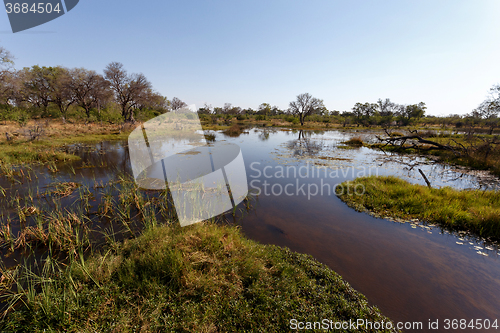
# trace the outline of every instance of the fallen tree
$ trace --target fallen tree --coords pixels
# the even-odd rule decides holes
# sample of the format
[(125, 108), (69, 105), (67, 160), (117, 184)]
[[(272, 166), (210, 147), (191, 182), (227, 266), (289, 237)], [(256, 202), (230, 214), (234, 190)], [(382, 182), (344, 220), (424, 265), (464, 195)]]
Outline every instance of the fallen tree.
[(402, 148), (412, 148), (420, 150), (445, 150), (453, 152), (457, 156), (463, 156), (463, 150), (467, 150), (463, 145), (453, 140), (457, 145), (457, 146), (444, 145), (440, 143), (426, 139), (419, 135), (417, 131), (410, 131), (411, 135), (401, 136), (392, 136), (390, 132), (385, 128), (385, 132), (389, 137), (383, 138), (376, 136), (379, 141), (385, 143), (384, 147), (388, 145), (396, 146)]

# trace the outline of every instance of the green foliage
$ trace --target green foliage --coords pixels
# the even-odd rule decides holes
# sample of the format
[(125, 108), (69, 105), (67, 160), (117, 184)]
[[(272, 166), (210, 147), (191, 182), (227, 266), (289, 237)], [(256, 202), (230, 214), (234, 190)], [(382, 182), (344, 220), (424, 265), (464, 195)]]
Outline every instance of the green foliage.
[(212, 123), (212, 117), (210, 115), (206, 114), (199, 114), (199, 117), (200, 121), (204, 122), (208, 122)]

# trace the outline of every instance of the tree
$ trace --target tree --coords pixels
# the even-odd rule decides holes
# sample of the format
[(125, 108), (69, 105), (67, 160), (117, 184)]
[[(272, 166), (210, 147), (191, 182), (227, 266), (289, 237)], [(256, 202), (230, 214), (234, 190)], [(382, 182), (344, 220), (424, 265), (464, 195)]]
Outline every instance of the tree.
[(15, 77), (15, 72), (11, 69), (14, 63), (13, 58), (9, 51), (0, 46), (0, 102), (3, 104), (7, 104), (12, 97), (13, 91), (13, 85)]
[(42, 115), (47, 116), (47, 108), (52, 101), (52, 83), (56, 74), (57, 69), (53, 67), (41, 67), (36, 65), (29, 68), (24, 68), (19, 73), (20, 79), (22, 83), (20, 94), (22, 101), (26, 102), (42, 110)]
[(170, 104), (166, 97), (162, 96), (160, 93), (156, 92), (149, 88), (142, 96), (141, 100), (136, 107), (136, 109), (141, 110), (149, 109), (154, 110), (161, 113), (166, 113), (168, 110)]
[(110, 97), (111, 93), (109, 90), (109, 83), (99, 74), (92, 70), (87, 70), (82, 68), (72, 70), (72, 83), (71, 87), (73, 92), (75, 102), (85, 110), (87, 118), (90, 118), (90, 111), (92, 107), (97, 107), (99, 110), (105, 99)]
[(11, 67), (14, 64), (12, 55), (9, 51), (4, 48), (0, 46), (0, 68), (2, 68), (2, 70), (5, 68)]
[(70, 106), (75, 103), (75, 97), (73, 89), (73, 79), (72, 75), (68, 69), (61, 67), (56, 67), (50, 82), (51, 97), (51, 101), (56, 105), (61, 113), (64, 122), (66, 117), (67, 111)]
[(187, 104), (183, 101), (176, 97), (174, 97), (171, 102), (171, 107), (173, 111), (183, 108), (183, 107), (187, 107)]
[(120, 106), (122, 111), (122, 116), (126, 122), (135, 122), (133, 114), (133, 108), (139, 104), (144, 96), (151, 87), (150, 83), (143, 74), (128, 74), (121, 63), (117, 62), (113, 62), (108, 65), (104, 71), (105, 77), (113, 91), (117, 102)]
[(258, 106), (257, 114), (268, 116), (271, 114), (272, 110), (271, 105), (268, 103), (263, 103)]
[(377, 101), (378, 111), (380, 115), (381, 119), (381, 124), (386, 126), (390, 124), (393, 119), (394, 115), (396, 114), (399, 109), (399, 105), (395, 103), (393, 103), (388, 97), (384, 100), (380, 99)]
[(297, 96), (296, 101), (290, 102), (289, 107), (289, 112), (300, 117), (299, 118), (302, 127), (304, 124), (305, 118), (320, 109), (324, 107), (322, 100), (312, 97), (309, 93), (305, 93)]
[(212, 106), (206, 103), (205, 102), (204, 107), (198, 109), (198, 114), (206, 114), (208, 115), (212, 113), (212, 108), (213, 110)]
[(370, 117), (372, 117), (375, 113), (377, 109), (378, 105), (373, 103), (358, 103), (360, 102), (356, 103), (352, 109), (353, 114), (355, 118), (355, 121), (357, 124), (358, 127), (360, 124), (369, 125)]
[(407, 105), (400, 105), (399, 108), (398, 112), (397, 112), (403, 124), (404, 125), (408, 125), (414, 119), (418, 119), (424, 117), (426, 108), (425, 102), (421, 102), (417, 104)]
[(493, 131), (498, 125), (499, 120), (498, 116), (500, 112), (500, 99), (492, 98), (488, 98), (480, 104), (478, 108), (473, 111), (473, 113), (477, 114), (490, 129), (489, 134), (492, 135)]

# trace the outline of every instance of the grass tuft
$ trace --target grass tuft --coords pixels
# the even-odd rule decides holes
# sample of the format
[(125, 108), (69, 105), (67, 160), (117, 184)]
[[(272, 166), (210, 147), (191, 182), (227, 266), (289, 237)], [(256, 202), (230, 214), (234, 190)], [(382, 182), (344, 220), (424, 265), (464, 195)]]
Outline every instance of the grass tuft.
[(364, 144), (364, 142), (362, 138), (358, 136), (355, 137), (353, 137), (346, 141), (341, 143), (343, 143), (348, 145), (357, 146), (363, 146)]

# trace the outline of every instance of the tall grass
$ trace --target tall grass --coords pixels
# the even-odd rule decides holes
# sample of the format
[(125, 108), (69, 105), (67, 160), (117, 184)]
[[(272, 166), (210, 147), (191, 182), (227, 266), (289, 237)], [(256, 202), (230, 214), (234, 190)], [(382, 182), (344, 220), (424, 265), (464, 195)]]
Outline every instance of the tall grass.
[[(10, 298), (23, 304), (5, 317), (0, 325), (1, 329), (21, 330), (28, 329), (33, 332), (51, 331), (84, 332), (108, 331), (127, 332), (248, 332), (252, 331), (269, 332), (288, 331), (291, 318), (314, 321), (323, 318), (338, 321), (361, 318), (373, 321), (389, 321), (376, 308), (369, 305), (364, 297), (353, 289), (338, 275), (309, 256), (295, 253), (275, 246), (265, 246), (244, 238), (237, 227), (231, 226), (216, 226), (210, 223), (201, 223), (184, 228), (165, 226), (149, 228), (139, 238), (125, 241), (114, 250), (101, 252), (82, 263), (75, 261), (65, 268), (53, 264), (47, 272), (30, 278), (28, 287), (21, 286)], [(14, 272), (9, 280), (18, 281), (23, 272)], [(368, 331), (361, 328), (358, 332)]]
[[(461, 191), (448, 187), (437, 189), (411, 184), (401, 179), (394, 177), (371, 176), (358, 178), (353, 181), (342, 183), (337, 192), (340, 198), (355, 208), (369, 210), (381, 215), (391, 216), (401, 218), (414, 218), (438, 224), (451, 230), (461, 230), (470, 232), (480, 237), (496, 241), (500, 240), (500, 193), (496, 191), (466, 190)], [(361, 187), (366, 191), (361, 195), (354, 194), (355, 188), (359, 194)]]

